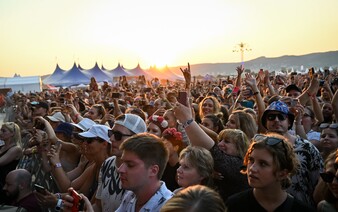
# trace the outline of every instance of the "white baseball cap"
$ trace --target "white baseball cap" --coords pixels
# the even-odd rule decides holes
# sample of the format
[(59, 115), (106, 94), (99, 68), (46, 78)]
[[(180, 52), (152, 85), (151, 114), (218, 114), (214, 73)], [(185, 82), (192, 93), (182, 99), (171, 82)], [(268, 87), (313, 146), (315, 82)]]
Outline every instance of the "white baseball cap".
[(51, 116), (47, 116), (47, 118), (53, 122), (61, 122), (59, 121), (63, 122), (66, 122), (65, 119), (64, 115), (60, 112), (57, 112), (55, 113)]
[(110, 128), (105, 125), (98, 124), (94, 124), (89, 130), (85, 132), (79, 133), (80, 136), (87, 138), (93, 138), (98, 137), (108, 142), (109, 143), (111, 143), (110, 139), (108, 135), (108, 131), (112, 128)]

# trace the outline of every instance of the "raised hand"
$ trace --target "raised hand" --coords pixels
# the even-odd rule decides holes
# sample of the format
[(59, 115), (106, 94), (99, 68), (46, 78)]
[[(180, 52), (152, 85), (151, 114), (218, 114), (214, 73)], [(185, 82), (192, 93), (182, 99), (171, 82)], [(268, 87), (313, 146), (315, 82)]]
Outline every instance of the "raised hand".
[(241, 64), (241, 66), (237, 66), (236, 69), (236, 70), (238, 74), (239, 75), (240, 75), (244, 72), (244, 68)]
[(180, 69), (185, 79), (186, 84), (186, 88), (188, 89), (190, 88), (191, 80), (191, 72), (190, 65), (188, 62), (188, 67), (183, 69), (181, 67)]

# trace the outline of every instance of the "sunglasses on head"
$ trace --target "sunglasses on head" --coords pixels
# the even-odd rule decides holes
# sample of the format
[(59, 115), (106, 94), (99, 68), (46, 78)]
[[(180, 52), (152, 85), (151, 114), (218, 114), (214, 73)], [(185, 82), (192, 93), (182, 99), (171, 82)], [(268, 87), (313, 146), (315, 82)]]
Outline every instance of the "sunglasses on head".
[(108, 135), (110, 138), (113, 134), (116, 141), (120, 141), (121, 140), (123, 136), (133, 136), (129, 134), (124, 134), (119, 131), (110, 130), (108, 131)]
[(282, 143), (284, 150), (285, 157), (287, 158), (287, 152), (284, 142), (284, 140), (279, 138), (266, 136), (267, 135), (257, 134), (253, 137), (253, 140), (256, 142), (264, 142), (268, 145), (270, 146), (274, 146), (280, 143)]
[(323, 181), (327, 183), (332, 183), (335, 178), (338, 182), (338, 177), (334, 174), (330, 172), (323, 172), (325, 173), (320, 173), (320, 175)]
[(320, 125), (320, 129), (327, 129), (325, 128), (337, 129), (338, 127), (338, 123), (331, 123), (333, 124), (327, 123), (323, 123)]
[(287, 115), (279, 113), (277, 114), (267, 114), (267, 120), (272, 121), (276, 119), (277, 116), (278, 118), (278, 120), (283, 121), (287, 119)]

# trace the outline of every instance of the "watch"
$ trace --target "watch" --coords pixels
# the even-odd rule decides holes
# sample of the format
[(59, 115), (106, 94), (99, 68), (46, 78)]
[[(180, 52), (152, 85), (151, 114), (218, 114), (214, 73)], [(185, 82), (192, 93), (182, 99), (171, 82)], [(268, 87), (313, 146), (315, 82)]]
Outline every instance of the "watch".
[(60, 163), (56, 163), (54, 166), (54, 168), (61, 168), (62, 166), (62, 164)]
[(182, 124), (183, 128), (185, 128), (189, 126), (194, 120), (192, 119), (187, 120), (186, 122)]

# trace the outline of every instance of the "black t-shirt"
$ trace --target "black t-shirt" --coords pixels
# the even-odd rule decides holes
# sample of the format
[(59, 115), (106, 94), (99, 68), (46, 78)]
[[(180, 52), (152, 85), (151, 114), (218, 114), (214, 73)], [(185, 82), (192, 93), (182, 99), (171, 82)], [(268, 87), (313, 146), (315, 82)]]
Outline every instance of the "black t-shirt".
[[(264, 212), (268, 211), (264, 209), (258, 202), (255, 198), (253, 193), (253, 189), (250, 189), (233, 195), (229, 197), (226, 203), (227, 209), (228, 212), (239, 212), (237, 211), (244, 212)], [(311, 212), (311, 211), (315, 212), (316, 210), (313, 208), (311, 208), (298, 200), (294, 198), (290, 195), (288, 195), (287, 199), (278, 207), (276, 208), (275, 212), (298, 212), (302, 211)]]

